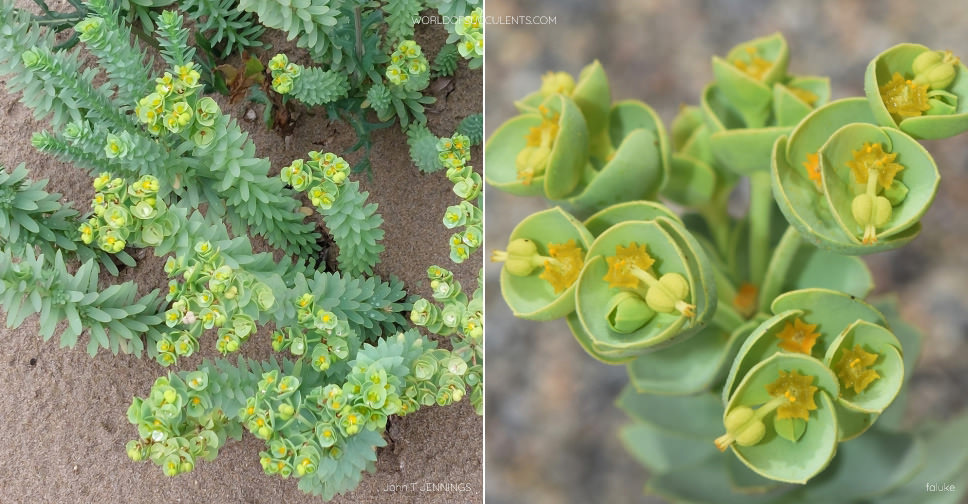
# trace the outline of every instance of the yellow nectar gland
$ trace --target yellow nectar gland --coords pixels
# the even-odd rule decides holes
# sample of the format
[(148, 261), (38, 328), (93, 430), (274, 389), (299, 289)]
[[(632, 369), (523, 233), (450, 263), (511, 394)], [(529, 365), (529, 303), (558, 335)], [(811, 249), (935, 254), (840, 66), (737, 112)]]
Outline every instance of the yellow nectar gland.
[(815, 377), (809, 375), (805, 376), (801, 375), (795, 369), (787, 373), (780, 369), (778, 380), (766, 386), (767, 392), (778, 401), (777, 409), (777, 419), (798, 418), (809, 421), (809, 411), (818, 409), (813, 399), (818, 387), (811, 385)]
[(821, 189), (822, 183), (821, 172), (819, 162), (819, 153), (813, 153), (811, 154), (807, 154), (807, 160), (803, 164), (809, 179), (815, 182), (818, 189)]
[(877, 380), (881, 376), (874, 370), (868, 368), (878, 360), (878, 354), (865, 351), (860, 346), (855, 344), (853, 349), (844, 351), (840, 359), (835, 366), (838, 376), (844, 389), (853, 388), (854, 393), (859, 393), (866, 389), (873, 381)]
[(798, 317), (792, 322), (787, 322), (783, 330), (776, 335), (781, 341), (779, 345), (781, 349), (791, 352), (795, 352), (810, 355), (813, 347), (820, 335), (816, 330), (817, 324), (808, 324)]
[(788, 86), (788, 90), (798, 98), (809, 106), (813, 107), (819, 98), (816, 94), (806, 89), (790, 86)]
[(748, 283), (743, 283), (738, 290), (733, 299), (733, 305), (740, 314), (747, 318), (751, 317), (756, 312), (758, 295), (758, 286)]
[(620, 288), (637, 289), (640, 280), (632, 271), (633, 266), (648, 273), (655, 261), (648, 253), (646, 244), (639, 245), (632, 241), (628, 247), (616, 245), (616, 255), (606, 258), (608, 265), (608, 271), (603, 279), (613, 288)]
[(898, 172), (904, 169), (904, 165), (894, 162), (898, 153), (885, 153), (880, 143), (873, 144), (865, 142), (861, 149), (853, 151), (854, 160), (846, 162), (859, 184), (869, 184), (870, 175), (874, 175), (877, 182), (884, 189), (889, 188)]
[(556, 294), (562, 292), (571, 286), (577, 279), (583, 265), (584, 251), (576, 243), (573, 238), (565, 244), (548, 244), (550, 258), (545, 259), (544, 265), (545, 269), (538, 277), (546, 281), (553, 287)]
[(540, 105), (539, 110), (542, 116), (542, 121), (539, 126), (531, 128), (526, 137), (526, 145), (519, 153), (516, 159), (517, 178), (524, 184), (528, 185), (532, 182), (534, 177), (544, 175), (551, 153), (552, 147), (559, 131), (559, 114), (550, 112), (546, 107)]
[(890, 114), (903, 118), (919, 116), (931, 108), (927, 98), (928, 84), (919, 85), (910, 80), (905, 80), (900, 73), (895, 72), (890, 82), (878, 87), (884, 104)]
[(762, 81), (774, 64), (760, 57), (757, 48), (748, 45), (745, 50), (748, 55), (749, 61), (739, 58), (732, 61), (733, 65), (741, 71), (745, 73), (752, 78), (758, 81)]
[(863, 244), (872, 244), (877, 242), (877, 233), (876, 228), (884, 225), (889, 219), (892, 212), (892, 207), (889, 201), (883, 196), (878, 196), (878, 185), (883, 189), (888, 189), (893, 184), (894, 179), (904, 166), (893, 161), (897, 158), (897, 153), (885, 153), (880, 143), (865, 142), (862, 148), (853, 152), (853, 160), (846, 163), (851, 170), (858, 184), (866, 184), (865, 192), (855, 197), (852, 203), (852, 212), (857, 223), (864, 227)]

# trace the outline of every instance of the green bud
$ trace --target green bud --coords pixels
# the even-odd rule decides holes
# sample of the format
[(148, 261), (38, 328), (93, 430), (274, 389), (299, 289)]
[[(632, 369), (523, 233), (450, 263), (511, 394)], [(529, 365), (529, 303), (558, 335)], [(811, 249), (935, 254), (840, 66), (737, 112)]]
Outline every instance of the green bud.
[(287, 403), (281, 403), (278, 408), (279, 418), (282, 420), (286, 420), (291, 419), (295, 412), (295, 408), (291, 405)]
[(41, 54), (36, 50), (33, 49), (25, 51), (22, 55), (22, 60), (25, 66), (29, 68), (33, 67), (38, 64), (41, 59)]
[(631, 333), (645, 325), (654, 317), (655, 313), (639, 295), (629, 292), (620, 292), (612, 297), (608, 305), (606, 316), (609, 327), (614, 331), (623, 334)]

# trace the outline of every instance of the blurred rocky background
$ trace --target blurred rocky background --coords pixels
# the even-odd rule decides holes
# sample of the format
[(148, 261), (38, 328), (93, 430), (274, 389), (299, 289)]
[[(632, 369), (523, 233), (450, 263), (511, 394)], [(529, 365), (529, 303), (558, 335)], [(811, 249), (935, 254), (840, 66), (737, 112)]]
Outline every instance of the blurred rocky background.
[[(968, 57), (968, 12), (963, 1), (806, 1), (760, 2), (749, 0), (706, 1), (612, 0), (487, 0), (486, 122), (489, 133), (516, 113), (512, 102), (539, 87), (542, 73), (559, 69), (574, 74), (595, 58), (602, 62), (610, 78), (614, 99), (641, 99), (655, 108), (668, 126), (681, 104), (697, 104), (700, 91), (711, 79), (711, 56), (724, 54), (735, 44), (780, 30), (791, 47), (790, 71), (800, 74), (829, 75), (834, 99), (863, 95), (863, 76), (867, 63), (882, 50), (901, 42), (915, 42)], [(498, 281), (499, 264), (487, 264), (487, 357), (486, 482), (488, 503), (663, 503), (662, 499), (641, 493), (648, 475), (622, 448), (615, 432), (626, 420), (612, 402), (626, 382), (625, 368), (605, 366), (583, 353), (562, 321), (542, 324), (514, 319), (501, 298)], [(942, 171), (942, 183), (933, 206), (923, 219), (922, 236), (900, 250), (867, 256), (880, 293), (894, 290), (900, 296), (902, 315), (925, 333), (924, 349), (913, 382), (907, 420), (912, 425), (928, 419), (950, 418), (968, 405), (968, 226), (968, 144), (963, 136), (925, 143)], [(487, 191), (487, 249), (503, 248), (512, 228), (524, 217), (547, 206), (541, 199), (515, 197), (491, 189)], [(497, 24), (505, 15), (554, 17), (552, 25)]]

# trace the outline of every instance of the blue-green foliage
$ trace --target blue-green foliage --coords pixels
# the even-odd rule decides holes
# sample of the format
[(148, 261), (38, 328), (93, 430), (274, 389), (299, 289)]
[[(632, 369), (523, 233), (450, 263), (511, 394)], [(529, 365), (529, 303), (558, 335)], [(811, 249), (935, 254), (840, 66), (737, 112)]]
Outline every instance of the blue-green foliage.
[[(53, 47), (55, 43), (53, 32), (39, 29), (36, 25), (32, 24), (29, 13), (15, 9), (12, 2), (5, 0), (0, 2), (0, 75), (5, 77), (7, 90), (11, 93), (21, 93), (20, 101), (33, 111), (34, 117), (39, 120), (49, 117), (51, 124), (55, 127), (61, 126), (72, 120), (81, 120), (81, 111), (64, 105), (64, 100), (71, 101), (72, 97), (69, 91), (55, 88), (52, 83), (36, 76), (35, 72), (25, 67), (21, 60), (21, 56), (27, 49), (37, 46)], [(94, 71), (90, 69), (77, 77), (83, 79), (92, 79)]]
[(263, 25), (286, 32), (288, 40), (298, 37), (297, 46), (308, 49), (315, 60), (333, 60), (333, 64), (340, 64), (341, 52), (331, 43), (335, 28), (341, 21), (346, 22), (347, 17), (344, 12), (344, 0), (302, 0), (290, 1), (268, 0), (240, 0), (238, 6), (239, 10), (255, 13)]
[(79, 38), (98, 59), (100, 65), (109, 74), (108, 89), (115, 89), (117, 101), (132, 107), (136, 100), (147, 93), (153, 86), (148, 71), (152, 67), (153, 59), (148, 57), (145, 52), (131, 42), (130, 28), (118, 22), (118, 13), (108, 0), (89, 0), (88, 6), (92, 14), (76, 25), (75, 29), (80, 34)]
[(446, 44), (441, 47), (432, 64), (431, 71), (434, 76), (452, 76), (456, 71), (459, 62), (461, 58), (456, 46), (452, 44)]
[(271, 164), (268, 159), (255, 157), (255, 145), (242, 130), (235, 119), (222, 115), (213, 127), (216, 137), (208, 146), (194, 149), (193, 156), (197, 163), (195, 170), (199, 177), (207, 179), (219, 196), (225, 199), (228, 219), (234, 229), (243, 229), (247, 224), (253, 232), (265, 236), (273, 246), (298, 255), (310, 255), (315, 252), (318, 234), (313, 232), (314, 227), (311, 223), (303, 222), (303, 215), (297, 211), (300, 205), (289, 190), (285, 189), (280, 178), (267, 176)]
[[(4, 21), (18, 22), (17, 28), (4, 26), (0, 42), (0, 71), (16, 74), (11, 80), (24, 94), (24, 103), (36, 105), (35, 114), (41, 117), (51, 116), (55, 133), (44, 133), (34, 138), (34, 145), (93, 171), (110, 171), (132, 177), (150, 173), (162, 181), (162, 195), (173, 190), (195, 207), (206, 201), (217, 215), (225, 215), (236, 230), (249, 227), (253, 232), (266, 236), (272, 245), (296, 254), (311, 255), (317, 249), (312, 224), (304, 223), (296, 210), (299, 204), (277, 179), (268, 177), (269, 160), (255, 157), (254, 145), (230, 117), (220, 116), (214, 128), (215, 139), (204, 148), (174, 136), (158, 139), (148, 134), (131, 114), (125, 112), (134, 103), (112, 99), (104, 89), (93, 84), (96, 68), (81, 69), (76, 52), (51, 52), (49, 37), (34, 36), (37, 27), (25, 34), (19, 26), (28, 22), (5, 5), (2, 11)], [(159, 36), (165, 59), (175, 63), (190, 61), (192, 51), (182, 49), (187, 32), (180, 27), (181, 17), (167, 13), (162, 16)], [(111, 67), (143, 67), (143, 54), (132, 48), (109, 57)], [(122, 155), (113, 157), (104, 155), (105, 140), (110, 135), (120, 138), (127, 147)], [(97, 27), (100, 31), (118, 27), (116, 22), (102, 21)], [(110, 40), (121, 35), (105, 33), (95, 40)], [(33, 81), (23, 81), (17, 72), (26, 72)], [(36, 47), (24, 47), (22, 40), (37, 43)]]
[(196, 30), (205, 34), (212, 46), (225, 42), (219, 56), (223, 58), (247, 48), (264, 46), (262, 42), (258, 40), (265, 28), (254, 20), (252, 14), (236, 10), (238, 0), (180, 0), (180, 8), (196, 21)]
[(185, 65), (193, 60), (196, 49), (188, 44), (189, 30), (182, 26), (182, 16), (170, 10), (162, 13), (158, 19), (158, 40), (162, 56), (170, 67)]
[(340, 188), (340, 195), (330, 209), (320, 211), (324, 218), (325, 223), (340, 250), (338, 258), (340, 270), (349, 275), (372, 274), (372, 268), (378, 261), (385, 247), (380, 242), (384, 236), (384, 232), (381, 228), (383, 217), (376, 213), (378, 205), (374, 203), (365, 203), (369, 193), (359, 191), (359, 182), (349, 181)]
[(414, 164), (424, 173), (432, 173), (445, 168), (439, 159), (437, 145), (439, 138), (435, 135), (423, 124), (412, 124), (407, 129), (407, 141), (409, 145), (410, 157)]
[[(22, 163), (10, 171), (0, 165), (0, 250), (5, 250), (18, 257), (36, 249), (48, 257), (53, 257), (59, 251), (76, 256), (83, 261), (97, 259), (113, 276), (118, 274), (117, 267), (109, 255), (94, 247), (90, 247), (76, 241), (79, 218), (78, 212), (60, 202), (61, 195), (45, 191), (46, 180), (35, 182), (28, 179), (26, 167)], [(122, 252), (116, 256), (122, 263), (132, 266), (136, 263), (127, 253)]]
[(459, 124), (457, 128), (457, 133), (467, 136), (472, 145), (480, 145), (483, 141), (483, 115), (479, 113), (465, 117)]
[(441, 16), (456, 17), (468, 15), (474, 9), (481, 5), (482, 0), (426, 0), (427, 6), (437, 9)]
[[(363, 278), (333, 273), (316, 272), (311, 276), (296, 275), (290, 294), (297, 296), (304, 292), (313, 293), (316, 305), (334, 313), (341, 320), (346, 320), (352, 329), (365, 339), (370, 339), (386, 336), (401, 330), (408, 325), (403, 313), (410, 310), (411, 304), (406, 298), (403, 284), (398, 278), (391, 278), (389, 282), (383, 282), (377, 277)], [(278, 311), (285, 310), (284, 317), (288, 325), (295, 320), (294, 298), (278, 299)]]
[(323, 105), (346, 97), (349, 90), (349, 83), (345, 74), (334, 70), (324, 70), (319, 67), (303, 67), (299, 76), (293, 80), (293, 85), (291, 93), (293, 97), (309, 106)]
[(418, 16), (423, 6), (423, 0), (395, 0), (383, 2), (382, 9), (385, 15), (387, 30), (386, 38), (388, 42), (387, 46), (392, 47), (397, 43), (408, 39), (412, 39), (414, 34), (414, 19)]
[(158, 289), (138, 298), (136, 284), (132, 282), (112, 285), (104, 289), (99, 288), (98, 281), (99, 268), (94, 261), (87, 261), (73, 274), (68, 271), (60, 251), (52, 257), (37, 255), (29, 249), (16, 261), (10, 251), (0, 251), (0, 304), (7, 310), (6, 327), (19, 327), (29, 315), (40, 313), (40, 335), (46, 340), (51, 338), (60, 322), (66, 322), (59, 336), (61, 346), (74, 347), (85, 330), (89, 331), (88, 353), (93, 356), (101, 348), (108, 348), (115, 354), (122, 352), (140, 355), (144, 349), (142, 335), (146, 337), (149, 345), (153, 345), (163, 328)]

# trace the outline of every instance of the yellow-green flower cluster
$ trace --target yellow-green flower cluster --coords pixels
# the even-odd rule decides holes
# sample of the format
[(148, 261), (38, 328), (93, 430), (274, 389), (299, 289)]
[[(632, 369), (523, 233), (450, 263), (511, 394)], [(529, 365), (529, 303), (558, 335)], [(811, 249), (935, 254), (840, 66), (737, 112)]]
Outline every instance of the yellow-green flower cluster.
[(256, 331), (256, 319), (260, 313), (271, 309), (275, 299), (272, 290), (246, 270), (229, 267), (221, 257), (218, 248), (207, 241), (200, 241), (194, 245), (192, 256), (169, 258), (165, 265), (165, 272), (171, 279), (166, 300), (172, 302), (171, 306), (165, 313), (165, 322), (167, 326), (176, 330), (165, 335), (156, 344), (157, 360), (164, 365), (172, 364), (181, 356), (189, 356), (198, 350), (198, 339), (205, 329), (219, 328), (215, 348), (223, 354), (234, 351)]
[(331, 208), (339, 195), (339, 189), (345, 182), (351, 170), (350, 166), (343, 158), (332, 153), (320, 153), (316, 151), (310, 151), (308, 162), (301, 159), (294, 160), (289, 166), (282, 169), (280, 176), (284, 182), (292, 186), (294, 190), (307, 193), (312, 204), (320, 210), (327, 210)]
[(173, 72), (165, 72), (163, 76), (156, 79), (155, 91), (138, 101), (135, 111), (137, 116), (152, 134), (159, 135), (166, 131), (173, 134), (179, 134), (186, 138), (190, 138), (199, 146), (204, 147), (214, 139), (213, 125), (221, 112), (217, 104), (211, 97), (198, 97), (201, 86), (200, 75), (194, 67), (194, 63), (174, 67)]
[(161, 467), (168, 477), (192, 471), (197, 459), (211, 460), (216, 456), (226, 437), (225, 431), (230, 421), (220, 408), (213, 407), (212, 394), (217, 393), (209, 387), (209, 374), (205, 371), (194, 371), (158, 378), (153, 385), (148, 397), (134, 399), (127, 413), (128, 419), (138, 427), (139, 439), (130, 441), (126, 445), (127, 454), (132, 460), (139, 461), (148, 458)]
[(101, 173), (94, 181), (95, 196), (92, 202), (93, 215), (79, 227), (80, 237), (85, 244), (97, 243), (98, 247), (107, 252), (115, 254), (121, 251), (129, 242), (137, 247), (156, 246), (167, 236), (171, 234), (173, 229), (167, 215), (167, 206), (157, 196), (159, 185), (158, 179), (149, 175), (145, 175), (135, 182), (128, 185), (123, 179), (114, 177), (108, 173)]
[(480, 409), (482, 393), (479, 377), (482, 369), (483, 347), (483, 293), (481, 289), (477, 289), (470, 301), (450, 271), (435, 265), (426, 271), (435, 301), (442, 303), (443, 309), (428, 299), (422, 298), (415, 302), (411, 311), (411, 320), (415, 325), (425, 327), (433, 333), (445, 336), (450, 335), (453, 351), (436, 350), (427, 352), (416, 361), (412, 375), (408, 376), (404, 405), (409, 410), (420, 405), (445, 405), (461, 400), (467, 384), (473, 387), (472, 400), (476, 409)]
[(429, 70), (429, 66), (426, 58), (422, 53), (421, 47), (414, 40), (407, 40), (400, 43), (396, 50), (391, 54), (390, 61), (386, 71), (386, 77), (393, 85), (404, 85), (417, 78), (427, 75)]
[(468, 59), (479, 59), (483, 57), (484, 51), (484, 44), (483, 25), (482, 21), (483, 15), (481, 8), (477, 8), (468, 15), (461, 17), (455, 26), (455, 31), (456, 35), (460, 36), (460, 40), (457, 44), (458, 51), (463, 58)]
[(306, 292), (294, 302), (297, 318), (297, 324), (274, 332), (272, 338), (272, 349), (278, 352), (288, 349), (295, 356), (308, 359), (310, 365), (317, 371), (326, 371), (335, 362), (341, 361), (349, 357), (349, 344), (358, 345), (358, 339), (345, 320), (340, 319), (333, 313), (317, 305), (314, 294)]
[(378, 432), (385, 430), (388, 416), (401, 413), (400, 379), (387, 371), (380, 361), (354, 364), (342, 386), (335, 383), (316, 387), (306, 393), (300, 389), (301, 381), (296, 375), (282, 375), (274, 370), (263, 374), (255, 395), (248, 398), (238, 417), (242, 424), (258, 438), (265, 441), (267, 449), (260, 453), (260, 462), (266, 474), (277, 474), (285, 478), (291, 476), (300, 477), (314, 473), (323, 458), (338, 459), (345, 452), (347, 441), (365, 429)]
[(271, 85), (276, 92), (283, 95), (288, 94), (292, 91), (295, 79), (299, 77), (302, 71), (302, 67), (297, 64), (289, 62), (286, 55), (281, 53), (274, 56), (269, 62), (268, 67), (271, 73), (272, 80)]
[(448, 207), (443, 219), (443, 225), (449, 229), (464, 225), (465, 230), (454, 234), (450, 237), (451, 260), (457, 263), (465, 262), (483, 243), (482, 212), (472, 201), (480, 196), (482, 189), (482, 179), (468, 163), (470, 159), (470, 142), (467, 136), (456, 134), (452, 137), (440, 139), (437, 146), (439, 160), (447, 169), (446, 175), (454, 184), (453, 190), (462, 200), (459, 204)]

